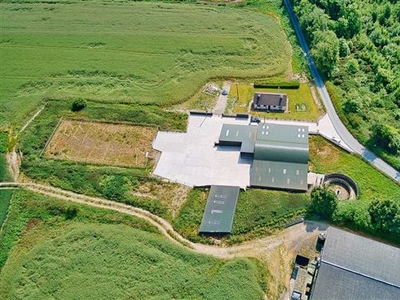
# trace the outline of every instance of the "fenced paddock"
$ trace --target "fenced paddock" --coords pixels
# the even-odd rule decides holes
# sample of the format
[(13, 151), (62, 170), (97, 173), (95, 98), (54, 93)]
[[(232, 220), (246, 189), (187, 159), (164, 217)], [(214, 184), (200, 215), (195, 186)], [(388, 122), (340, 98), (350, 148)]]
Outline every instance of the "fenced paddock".
[(54, 159), (69, 160), (89, 163), (109, 165), (129, 167), (145, 167), (149, 157), (153, 157), (152, 142), (157, 134), (157, 127), (136, 126), (132, 125), (97, 122), (93, 122), (81, 120), (67, 120), (63, 119), (56, 130), (45, 150), (45, 156)]

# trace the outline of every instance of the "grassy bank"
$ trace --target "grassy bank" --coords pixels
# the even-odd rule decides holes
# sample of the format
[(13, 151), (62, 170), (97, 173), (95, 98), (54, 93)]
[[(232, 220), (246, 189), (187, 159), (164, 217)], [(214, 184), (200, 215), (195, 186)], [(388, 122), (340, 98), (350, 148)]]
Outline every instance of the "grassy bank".
[[(13, 201), (12, 212), (5, 235), (0, 241), (3, 267), (0, 274), (0, 295), (2, 299), (46, 298), (51, 297), (66, 299), (115, 299), (132, 298), (147, 299), (157, 297), (163, 299), (181, 298), (195, 299), (263, 299), (266, 272), (258, 262), (249, 259), (221, 260), (191, 252), (171, 242), (157, 233), (154, 228), (139, 219), (113, 212), (57, 201), (20, 190)], [(4, 244), (12, 247), (7, 259), (4, 256)]]
[(282, 28), (274, 15), (263, 13), (268, 6), (264, 5), (263, 12), (244, 7), (214, 6), (158, 2), (68, 1), (54, 1), (50, 3), (31, 1), (23, 3), (3, 1), (0, 6), (2, 16), (0, 50), (3, 74), (1, 83), (0, 108), (0, 127), (11, 124), (19, 126), (29, 113), (33, 112), (43, 98), (69, 99), (79, 97), (112, 103), (150, 103), (167, 106), (185, 101), (195, 94), (210, 78), (255, 77), (283, 74), (287, 70), (291, 52)]
[(347, 175), (354, 179), (358, 185), (360, 192), (360, 200), (369, 201), (375, 199), (394, 199), (400, 201), (400, 186), (377, 170), (359, 157), (348, 153), (342, 150), (319, 136), (310, 136), (310, 167), (313, 172), (326, 174), (331, 173), (342, 173)]

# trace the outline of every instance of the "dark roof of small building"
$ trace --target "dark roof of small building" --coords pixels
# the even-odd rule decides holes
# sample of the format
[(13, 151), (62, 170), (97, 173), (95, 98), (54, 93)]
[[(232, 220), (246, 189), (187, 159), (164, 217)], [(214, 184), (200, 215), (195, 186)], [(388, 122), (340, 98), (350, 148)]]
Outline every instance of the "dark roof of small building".
[(326, 239), (321, 259), (321, 265), (313, 289), (312, 296), (312, 300), (325, 299), (400, 299), (400, 278), (399, 274), (400, 258), (400, 249), (392, 246), (369, 239), (330, 226), (327, 232)]
[(256, 135), (257, 128), (256, 126), (252, 126), (229, 124), (224, 124), (221, 131), (219, 139), (219, 143), (222, 145), (236, 145), (241, 147), (240, 151), (243, 153), (254, 153), (254, 147)]
[(199, 231), (201, 233), (230, 233), (232, 228), (234, 215), (239, 194), (240, 188), (231, 186), (218, 186), (214, 185), (211, 186), (206, 206), (204, 212), (203, 217)]
[(259, 106), (259, 105), (280, 106), (286, 106), (287, 102), (287, 96), (286, 94), (276, 93), (266, 93), (256, 92), (258, 93), (254, 93), (253, 99), (253, 103)]

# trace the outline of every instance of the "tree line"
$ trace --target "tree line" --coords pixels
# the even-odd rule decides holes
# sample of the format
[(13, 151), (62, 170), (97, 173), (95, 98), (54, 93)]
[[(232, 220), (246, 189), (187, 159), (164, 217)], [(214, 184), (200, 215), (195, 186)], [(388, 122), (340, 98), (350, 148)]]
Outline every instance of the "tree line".
[(338, 110), (341, 116), (349, 126), (353, 134), (363, 143), (382, 152), (383, 156), (396, 168), (400, 168), (400, 2), (395, 0), (292, 0), (300, 25), (308, 40), (315, 63), (326, 79), (333, 83), (339, 99)]

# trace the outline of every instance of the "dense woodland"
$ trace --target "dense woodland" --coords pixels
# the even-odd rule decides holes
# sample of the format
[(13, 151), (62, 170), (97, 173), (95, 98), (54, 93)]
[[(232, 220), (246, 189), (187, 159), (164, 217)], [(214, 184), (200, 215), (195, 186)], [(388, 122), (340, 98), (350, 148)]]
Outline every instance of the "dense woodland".
[(328, 82), (327, 86), (340, 116), (355, 136), (362, 142), (379, 154), (396, 168), (400, 170), (400, 2), (396, 0), (293, 0), (301, 28), (306, 34), (314, 60)]

